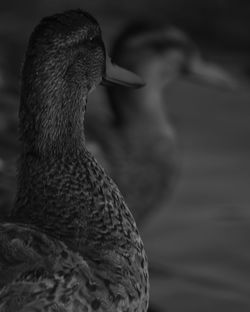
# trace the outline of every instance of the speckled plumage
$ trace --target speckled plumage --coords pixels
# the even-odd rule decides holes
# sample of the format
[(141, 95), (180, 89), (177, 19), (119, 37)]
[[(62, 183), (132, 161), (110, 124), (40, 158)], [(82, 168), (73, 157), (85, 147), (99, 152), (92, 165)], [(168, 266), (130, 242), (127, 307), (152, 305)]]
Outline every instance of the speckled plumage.
[[(83, 257), (79, 252), (73, 252), (66, 244), (59, 240), (47, 236), (38, 229), (31, 226), (5, 223), (0, 225), (0, 249), (5, 253), (1, 253), (0, 312), (15, 311), (128, 311), (134, 311), (141, 308), (138, 294), (141, 290), (139, 284), (138, 274), (134, 270), (132, 266), (124, 268), (122, 261), (116, 263), (112, 258), (114, 254), (109, 257), (108, 251), (100, 262), (90, 254)], [(124, 278), (126, 276), (130, 278)]]
[(100, 82), (105, 72), (105, 51), (99, 27), (96, 21), (87, 13), (77, 10), (46, 18), (37, 26), (30, 39), (23, 71), (20, 113), (20, 127), (21, 153), (18, 169), (18, 186), (15, 206), (12, 212), (12, 220), (17, 223), (0, 225), (0, 312), (55, 311), (147, 311), (149, 286), (147, 260), (143, 245), (133, 218), (117, 187), (85, 147), (84, 130), (84, 114), (88, 93)]

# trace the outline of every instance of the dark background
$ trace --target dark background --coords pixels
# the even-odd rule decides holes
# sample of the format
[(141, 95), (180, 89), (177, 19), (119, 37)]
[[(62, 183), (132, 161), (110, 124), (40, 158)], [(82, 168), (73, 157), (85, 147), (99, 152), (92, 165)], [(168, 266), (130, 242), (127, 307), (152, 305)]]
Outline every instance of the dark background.
[[(196, 85), (180, 80), (166, 91), (166, 100), (171, 120), (177, 132), (182, 161), (180, 178), (171, 203), (167, 205), (145, 225), (142, 233), (148, 253), (153, 261), (166, 269), (167, 275), (153, 275), (151, 281), (151, 292), (152, 302), (162, 311), (242, 311), (250, 311), (250, 164), (250, 85), (250, 1), (220, 0), (206, 1), (194, 0), (186, 1), (182, 0), (168, 1), (159, 0), (149, 1), (136, 0), (123, 2), (115, 0), (61, 1), (20, 1), (9, 0), (0, 3), (0, 66), (7, 67), (11, 77), (18, 76), (25, 46), (32, 28), (43, 16), (71, 8), (81, 8), (93, 14), (101, 24), (106, 39), (109, 43), (130, 20), (145, 19), (176, 25), (187, 31), (199, 46), (205, 57), (220, 64), (237, 78), (244, 87), (234, 91), (222, 90)], [(5, 160), (16, 153), (16, 149), (9, 143), (15, 140), (16, 130), (6, 134), (4, 124), (16, 116), (18, 108), (16, 89), (15, 95), (3, 103), (5, 94), (1, 96), (0, 133), (0, 168), (4, 167)], [(5, 177), (0, 181), (2, 185), (8, 187)], [(1, 199), (4, 203), (4, 194)]]

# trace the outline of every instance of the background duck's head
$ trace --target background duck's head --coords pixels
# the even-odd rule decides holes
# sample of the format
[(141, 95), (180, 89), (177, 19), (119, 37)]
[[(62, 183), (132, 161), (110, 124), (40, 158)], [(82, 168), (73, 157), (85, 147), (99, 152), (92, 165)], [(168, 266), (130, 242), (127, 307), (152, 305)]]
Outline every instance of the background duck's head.
[(233, 88), (237, 85), (232, 77), (218, 66), (207, 62), (203, 60), (196, 44), (183, 32), (177, 28), (164, 26), (154, 26), (147, 24), (133, 24), (127, 28), (117, 39), (114, 44), (113, 49), (111, 54), (115, 62), (131, 70), (135, 71), (141, 75), (148, 85), (154, 85), (155, 88), (163, 87), (168, 83), (175, 80), (180, 76), (184, 76), (190, 78), (194, 78), (198, 81), (210, 84)]
[(43, 147), (58, 140), (63, 146), (66, 139), (74, 141), (75, 137), (82, 135), (84, 114), (87, 95), (101, 82), (131, 86), (140, 84), (141, 80), (135, 75), (112, 64), (106, 53), (105, 47), (103, 42), (100, 28), (96, 20), (89, 14), (80, 10), (74, 10), (44, 18), (34, 30), (30, 38), (23, 67), (20, 114), (20, 120), (21, 138), (31, 146), (42, 143)]

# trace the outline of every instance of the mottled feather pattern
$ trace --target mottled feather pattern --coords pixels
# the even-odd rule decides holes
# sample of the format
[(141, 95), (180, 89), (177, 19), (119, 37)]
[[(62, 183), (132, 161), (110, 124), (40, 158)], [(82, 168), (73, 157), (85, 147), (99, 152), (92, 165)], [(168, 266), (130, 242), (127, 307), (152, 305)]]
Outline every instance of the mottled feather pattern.
[[(6, 286), (1, 289), (0, 296), (0, 303), (1, 311), (76, 311), (84, 311), (89, 306), (99, 298), (100, 302), (102, 298), (98, 291), (87, 297), (86, 295), (89, 285), (94, 284), (95, 278), (91, 272), (88, 265), (79, 254), (69, 251), (65, 244), (57, 240), (49, 238), (45, 235), (35, 229), (31, 229), (28, 227), (9, 224), (4, 224), (0, 227), (2, 235), (5, 234), (5, 244), (13, 245), (14, 241), (23, 247), (18, 249), (26, 254), (26, 259), (16, 256), (16, 265), (18, 269), (15, 276), (9, 282)], [(5, 259), (1, 259), (1, 268), (12, 271), (16, 269), (14, 264), (9, 268), (8, 256), (13, 259), (13, 251), (10, 246), (9, 253), (5, 253)]]
[[(29, 174), (24, 176), (20, 175), (24, 180), (19, 181), (18, 199), (14, 215), (17, 220), (27, 222), (45, 230), (49, 235), (63, 240), (72, 250), (79, 252), (83, 259), (91, 264), (90, 266), (97, 276), (99, 282), (108, 285), (113, 296), (108, 297), (107, 301), (117, 300), (117, 288), (121, 292), (120, 297), (130, 301), (129, 305), (135, 305), (135, 311), (142, 297), (148, 294), (148, 286), (143, 290), (141, 285), (148, 284), (147, 261), (143, 246), (134, 220), (114, 182), (108, 177), (89, 152), (85, 150), (82, 155), (70, 156), (66, 155), (59, 160), (39, 159), (31, 155), (26, 155), (23, 160), (28, 164), (20, 166), (29, 170)], [(148, 303), (144, 301), (141, 308), (144, 312)], [(34, 183), (37, 188), (32, 188)]]
[[(77, 252), (72, 252), (65, 244), (58, 240), (51, 238), (44, 234), (34, 227), (10, 224), (0, 224), (0, 233), (1, 237), (0, 246), (1, 251), (5, 251), (4, 256), (1, 256), (0, 265), (0, 275), (1, 279), (0, 290), (0, 312), (37, 311), (96, 311), (100, 309), (102, 311), (125, 311), (125, 307), (129, 306), (133, 307), (131, 311), (137, 311), (139, 302), (138, 294), (139, 290), (137, 285), (130, 282), (123, 284), (123, 280), (126, 275), (121, 274), (118, 279), (113, 279), (112, 274), (105, 274), (106, 267), (105, 262), (101, 265), (90, 260), (86, 260)], [(122, 269), (122, 263), (118, 261), (121, 266)], [(132, 274), (135, 272), (128, 272)]]

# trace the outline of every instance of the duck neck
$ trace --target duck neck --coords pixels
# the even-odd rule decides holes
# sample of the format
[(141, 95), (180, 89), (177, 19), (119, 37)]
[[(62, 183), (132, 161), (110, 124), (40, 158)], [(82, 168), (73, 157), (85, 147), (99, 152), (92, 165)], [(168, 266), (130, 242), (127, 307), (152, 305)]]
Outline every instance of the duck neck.
[(24, 152), (29, 152), (41, 155), (52, 154), (60, 154), (70, 152), (75, 152), (85, 148), (84, 127), (84, 115), (86, 107), (87, 97), (87, 92), (80, 83), (81, 82), (80, 77), (71, 78), (75, 75), (74, 63), (70, 68), (67, 63), (58, 56), (51, 61), (48, 56), (39, 62), (35, 60), (30, 60), (32, 64), (24, 64), (23, 75), (23, 80), (21, 94), (21, 102), (19, 114), (20, 120), (20, 134), (22, 147)]

